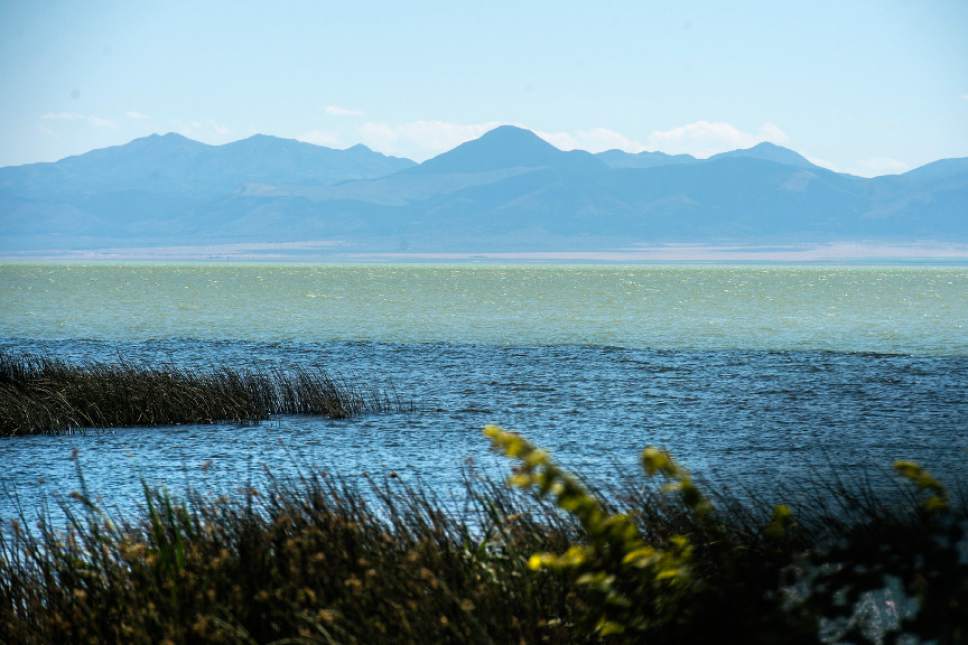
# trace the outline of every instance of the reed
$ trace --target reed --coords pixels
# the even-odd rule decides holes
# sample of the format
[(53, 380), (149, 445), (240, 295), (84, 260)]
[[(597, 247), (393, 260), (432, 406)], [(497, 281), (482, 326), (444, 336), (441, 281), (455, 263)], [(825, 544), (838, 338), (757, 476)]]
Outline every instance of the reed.
[[(359, 484), (317, 473), (248, 490), (233, 498), (208, 498), (190, 491), (181, 501), (146, 485), (143, 511), (131, 519), (111, 518), (94, 505), (83, 484), (61, 504), (67, 520), (22, 517), (0, 532), (0, 640), (19, 643), (82, 642), (494, 643), (687, 642), (802, 643), (890, 639), (904, 632), (922, 641), (963, 642), (968, 627), (966, 565), (957, 552), (965, 543), (966, 508), (921, 469), (901, 468), (900, 497), (828, 478), (782, 508), (723, 490), (709, 492), (670, 460), (646, 462), (655, 479), (597, 494), (527, 443), (507, 438), (499, 448), (521, 462), (511, 479), (518, 489), (469, 471), (464, 504), (459, 511), (444, 506), (427, 487), (408, 485), (393, 475)], [(823, 495), (828, 503), (815, 508), (813, 494)], [(896, 601), (895, 615), (885, 614), (889, 601)], [(883, 596), (892, 583), (898, 593)]]
[(364, 413), (402, 410), (408, 407), (391, 393), (354, 386), (333, 378), (321, 369), (238, 370), (225, 367), (204, 373), (176, 367), (153, 368), (122, 361), (115, 364), (95, 363), (76, 365), (48, 357), (0, 353), (0, 436), (61, 433), (83, 428), (94, 428), (255, 421), (279, 414), (302, 414), (344, 418)]

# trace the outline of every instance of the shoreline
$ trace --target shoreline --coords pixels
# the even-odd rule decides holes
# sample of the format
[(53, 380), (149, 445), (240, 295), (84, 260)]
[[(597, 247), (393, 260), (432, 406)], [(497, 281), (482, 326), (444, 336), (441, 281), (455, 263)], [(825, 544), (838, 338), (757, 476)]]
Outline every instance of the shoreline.
[(768, 245), (671, 243), (667, 244), (637, 244), (624, 247), (575, 250), (507, 250), (419, 251), (357, 248), (328, 242), (324, 243), (252, 243), (63, 249), (25, 251), (0, 251), (0, 262), (161, 262), (281, 264), (422, 264), (463, 265), (467, 264), (544, 265), (664, 265), (728, 265), (887, 266), (968, 266), (968, 244), (927, 242), (886, 243), (876, 242), (781, 243)]

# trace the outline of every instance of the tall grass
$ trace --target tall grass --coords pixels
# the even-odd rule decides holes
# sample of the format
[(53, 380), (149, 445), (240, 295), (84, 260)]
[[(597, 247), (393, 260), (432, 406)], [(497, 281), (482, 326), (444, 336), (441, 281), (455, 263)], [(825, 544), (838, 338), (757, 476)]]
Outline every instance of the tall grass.
[(225, 367), (209, 372), (197, 372), (181, 368), (151, 368), (124, 362), (113, 364), (93, 363), (77, 365), (46, 357), (0, 353), (0, 435), (59, 433), (79, 428), (101, 428), (142, 425), (163, 425), (261, 420), (275, 414), (310, 414), (336, 418), (345, 418), (363, 413), (398, 410), (406, 407), (398, 398), (387, 392), (353, 386), (335, 379), (320, 369), (271, 370), (267, 371), (238, 370)]
[(810, 495), (780, 507), (702, 488), (664, 453), (649, 453), (643, 464), (656, 478), (599, 496), (521, 438), (494, 429), (489, 433), (497, 448), (520, 461), (511, 480), (521, 491), (470, 473), (463, 512), (447, 512), (428, 489), (410, 486), (393, 477), (358, 485), (332, 477), (308, 474), (298, 481), (277, 481), (233, 499), (189, 495), (182, 502), (146, 486), (144, 512), (129, 521), (109, 518), (92, 503), (83, 485), (65, 505), (67, 526), (44, 518), (30, 527), (24, 517), (0, 533), (0, 641), (24, 643), (71, 642), (490, 643), (693, 642), (800, 643), (890, 639), (902, 633), (943, 643), (964, 642), (968, 627), (968, 578), (964, 559), (966, 507), (920, 469), (898, 469), (911, 485), (900, 497), (837, 482), (814, 488), (831, 502), (815, 508)]

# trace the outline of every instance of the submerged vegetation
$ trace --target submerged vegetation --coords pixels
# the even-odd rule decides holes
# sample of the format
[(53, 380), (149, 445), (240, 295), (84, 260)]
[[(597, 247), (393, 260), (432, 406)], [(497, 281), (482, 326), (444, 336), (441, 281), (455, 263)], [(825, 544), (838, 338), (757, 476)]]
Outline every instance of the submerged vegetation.
[(334, 379), (321, 369), (272, 370), (263, 372), (237, 370), (225, 367), (210, 372), (200, 373), (181, 368), (149, 368), (129, 363), (75, 365), (51, 358), (28, 355), (18, 356), (0, 353), (0, 436), (61, 433), (80, 428), (91, 428), (262, 420), (274, 414), (308, 414), (344, 418), (367, 412), (377, 412), (401, 409), (405, 406), (393, 396), (377, 390), (355, 387)]
[(864, 641), (906, 634), (947, 644), (968, 639), (968, 567), (964, 555), (968, 507), (916, 464), (900, 461), (895, 468), (906, 487), (893, 497), (836, 481), (785, 506), (773, 506), (717, 490), (705, 491), (665, 452), (647, 448), (641, 460), (648, 479), (603, 493), (593, 491), (520, 436), (491, 426), (484, 430), (496, 449), (519, 462), (510, 481), (518, 490), (469, 473), (464, 513), (449, 511), (426, 490), (409, 486), (393, 476), (364, 488), (326, 475), (305, 474), (299, 482), (276, 481), (233, 499), (210, 499), (191, 492), (183, 502), (146, 486), (143, 515), (128, 521), (106, 516), (83, 487), (63, 503), (67, 523), (44, 516), (34, 525), (25, 516), (0, 531), (0, 639), (9, 642), (255, 642), (320, 643), (745, 642)]

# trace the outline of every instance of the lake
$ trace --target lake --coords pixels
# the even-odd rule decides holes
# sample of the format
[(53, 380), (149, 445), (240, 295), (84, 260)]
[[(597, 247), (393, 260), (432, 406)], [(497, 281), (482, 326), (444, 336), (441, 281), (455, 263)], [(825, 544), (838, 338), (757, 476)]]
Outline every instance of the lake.
[(413, 412), (365, 416), (344, 421), (288, 416), (260, 423), (130, 429), (0, 439), (0, 517), (11, 517), (18, 503), (30, 512), (50, 496), (79, 486), (70, 453), (76, 448), (88, 485), (109, 504), (127, 508), (140, 496), (140, 479), (182, 492), (187, 484), (229, 493), (269, 472), (283, 477), (305, 469), (323, 469), (352, 477), (397, 472), (446, 496), (457, 490), (467, 459), (486, 471), (503, 472), (507, 464), (489, 452), (479, 429), (491, 422), (518, 430), (594, 481), (608, 482), (633, 469), (643, 445), (666, 447), (686, 466), (716, 481), (768, 490), (781, 480), (797, 483), (835, 467), (847, 472), (888, 467), (895, 458), (919, 459), (947, 480), (963, 477), (968, 445), (968, 267), (697, 266), (124, 264), (0, 264), (0, 350), (41, 352), (71, 360), (131, 361), (199, 368), (319, 366), (350, 382), (391, 388), (416, 406)]

